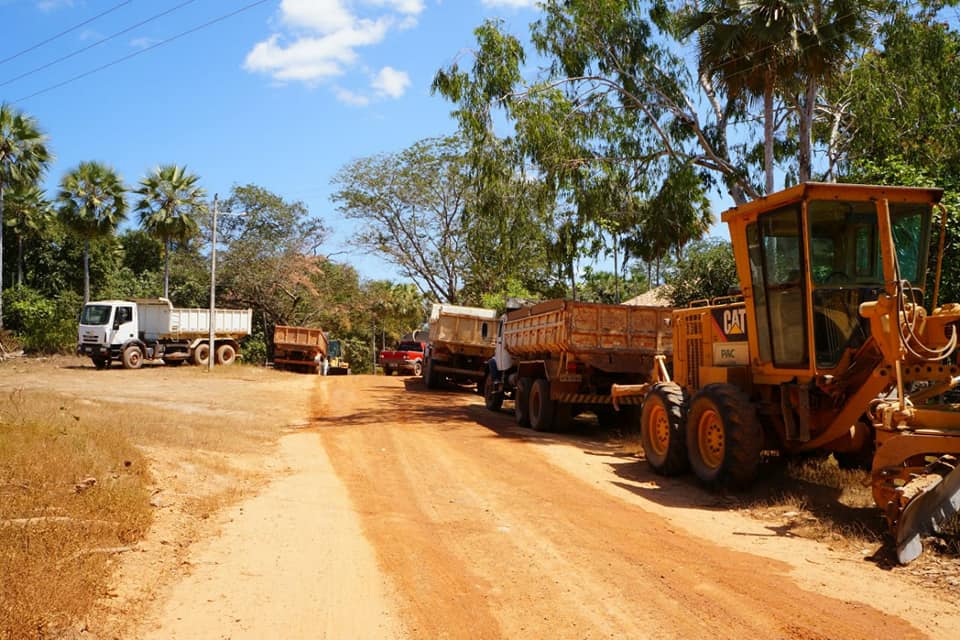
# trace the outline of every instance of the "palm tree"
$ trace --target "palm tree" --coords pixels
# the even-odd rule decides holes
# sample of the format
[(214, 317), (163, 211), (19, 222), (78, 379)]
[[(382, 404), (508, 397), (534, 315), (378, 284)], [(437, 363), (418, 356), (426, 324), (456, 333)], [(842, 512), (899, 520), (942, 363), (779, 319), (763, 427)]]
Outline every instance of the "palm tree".
[(3, 310), (2, 306), (3, 278), (3, 236), (4, 224), (3, 215), (4, 191), (17, 183), (37, 180), (52, 158), (46, 147), (46, 137), (39, 129), (35, 120), (5, 103), (0, 105), (0, 328), (3, 328)]
[(84, 241), (84, 304), (90, 301), (89, 252), (91, 240), (113, 234), (118, 224), (126, 217), (127, 205), (125, 197), (126, 190), (120, 177), (112, 168), (102, 163), (91, 161), (82, 163), (63, 177), (58, 195), (60, 217), (66, 226), (80, 236)]
[(797, 39), (798, 76), (796, 92), (803, 96), (797, 101), (799, 148), (799, 178), (801, 182), (811, 179), (812, 171), (812, 136), (816, 102), (821, 86), (835, 81), (842, 71), (852, 49), (858, 45), (867, 43), (872, 36), (869, 21), (872, 5), (859, 0), (816, 0), (808, 3), (806, 12), (801, 17)]
[(140, 188), (135, 192), (142, 197), (136, 205), (142, 227), (164, 243), (164, 267), (163, 296), (169, 299), (169, 258), (170, 248), (173, 241), (183, 242), (199, 232), (199, 226), (193, 216), (206, 210), (205, 191), (197, 185), (199, 178), (194, 174), (187, 173), (186, 168), (174, 165), (166, 165), (158, 167), (140, 181)]
[(698, 33), (698, 56), (701, 73), (713, 78), (723, 87), (730, 98), (749, 100), (761, 98), (763, 105), (764, 139), (764, 165), (766, 193), (771, 193), (774, 188), (775, 99), (777, 90), (784, 78), (792, 78), (796, 67), (798, 13), (808, 4), (799, 0), (706, 0), (699, 11), (687, 17), (682, 31), (687, 35)]
[(50, 221), (53, 216), (53, 212), (51, 204), (46, 198), (42, 189), (36, 183), (19, 183), (10, 190), (5, 200), (6, 214), (6, 226), (10, 227), (17, 237), (16, 278), (16, 285), (23, 285), (24, 265), (24, 241), (31, 236), (37, 237)]

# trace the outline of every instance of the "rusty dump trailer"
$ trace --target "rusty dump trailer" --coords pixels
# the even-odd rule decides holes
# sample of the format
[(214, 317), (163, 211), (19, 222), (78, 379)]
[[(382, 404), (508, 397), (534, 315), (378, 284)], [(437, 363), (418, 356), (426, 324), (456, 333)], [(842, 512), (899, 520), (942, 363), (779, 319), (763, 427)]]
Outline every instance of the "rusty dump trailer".
[[(495, 356), (488, 364), (484, 393), (488, 408), (497, 410), (506, 397), (514, 399), (517, 423), (540, 430), (561, 430), (571, 417), (588, 409), (603, 415), (613, 408), (611, 390), (613, 384), (629, 385), (646, 383), (653, 379), (656, 367), (665, 367), (672, 350), (671, 308), (589, 303), (566, 300), (554, 300), (510, 312), (501, 318)], [(640, 403), (642, 398), (630, 398), (620, 404)]]
[(432, 307), (429, 323), (427, 348), (424, 355), (423, 378), (428, 388), (436, 388), (444, 378), (457, 383), (477, 383), (478, 389), (482, 389), (486, 363), (494, 354), (497, 315), (496, 310), (435, 303)]
[(322, 329), (318, 328), (278, 325), (274, 329), (274, 367), (278, 369), (303, 370), (316, 373), (322, 373), (321, 359), (329, 354), (328, 340)]

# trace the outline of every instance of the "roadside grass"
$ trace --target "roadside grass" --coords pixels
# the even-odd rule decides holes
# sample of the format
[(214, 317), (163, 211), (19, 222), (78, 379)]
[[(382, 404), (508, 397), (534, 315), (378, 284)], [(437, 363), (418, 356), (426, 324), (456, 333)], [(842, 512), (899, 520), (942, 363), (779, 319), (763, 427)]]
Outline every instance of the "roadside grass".
[(95, 420), (83, 419), (57, 398), (14, 391), (0, 402), (0, 577), (0, 638), (40, 638), (56, 636), (82, 616), (102, 593), (113, 555), (125, 551), (143, 535), (152, 520), (146, 488), (148, 475), (144, 458), (125, 436)]
[(5, 392), (0, 403), (0, 638), (59, 638), (83, 626), (98, 600), (109, 596), (113, 569), (126, 551), (135, 550), (160, 510), (175, 522), (170, 551), (187, 548), (196, 524), (259, 489), (265, 476), (264, 458), (284, 429), (283, 411), (264, 421), (263, 407), (281, 406), (287, 398), (277, 393), (282, 374), (246, 365), (216, 370), (212, 376), (198, 368), (93, 371), (72, 358), (59, 357), (41, 361), (19, 361), (8, 374), (28, 373), (68, 377), (75, 386), (79, 375), (84, 391), (51, 391), (57, 384)]

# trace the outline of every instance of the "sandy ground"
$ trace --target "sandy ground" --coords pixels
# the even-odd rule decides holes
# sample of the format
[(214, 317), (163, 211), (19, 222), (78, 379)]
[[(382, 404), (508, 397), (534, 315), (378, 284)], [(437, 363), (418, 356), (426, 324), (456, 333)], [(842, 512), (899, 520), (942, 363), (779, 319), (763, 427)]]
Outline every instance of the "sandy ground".
[[(412, 379), (359, 376), (321, 378), (269, 372), (249, 379), (243, 392), (234, 378), (210, 382), (232, 389), (221, 400), (179, 409), (256, 415), (291, 426), (277, 447), (242, 462), (260, 468), (264, 478), (252, 495), (204, 521), (186, 523), (177, 508), (162, 509), (140, 553), (125, 554), (118, 564), (116, 588), (100, 613), (113, 624), (92, 619), (82, 635), (93, 637), (189, 638), (806, 638), (948, 638), (960, 633), (956, 589), (918, 586), (899, 570), (884, 570), (859, 551), (786, 535), (784, 527), (725, 508), (725, 499), (700, 490), (689, 479), (664, 480), (596, 434), (544, 435), (516, 427), (508, 413), (489, 413), (476, 395), (453, 390), (429, 392)], [(109, 372), (113, 392), (142, 400), (163, 385), (177, 386), (176, 372)], [(83, 394), (79, 376), (56, 372), (33, 378), (27, 371), (16, 382)], [(160, 451), (147, 451), (162, 469), (174, 468)]]

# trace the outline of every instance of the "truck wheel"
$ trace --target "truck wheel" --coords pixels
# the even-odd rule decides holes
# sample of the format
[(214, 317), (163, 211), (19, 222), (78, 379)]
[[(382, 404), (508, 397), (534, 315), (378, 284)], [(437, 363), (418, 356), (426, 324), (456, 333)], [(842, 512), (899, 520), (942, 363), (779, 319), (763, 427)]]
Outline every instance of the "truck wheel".
[(194, 364), (198, 366), (205, 366), (209, 364), (210, 351), (210, 347), (208, 343), (204, 342), (195, 347), (192, 358)]
[(656, 473), (666, 476), (678, 475), (690, 469), (685, 440), (684, 401), (682, 389), (676, 383), (661, 383), (653, 386), (644, 401), (641, 414), (641, 441), (647, 461)]
[(488, 410), (495, 411), (499, 411), (502, 406), (504, 398), (502, 391), (496, 391), (496, 385), (492, 374), (488, 373), (485, 377), (483, 386), (485, 405)]
[(236, 359), (236, 349), (230, 344), (223, 344), (216, 348), (216, 362), (224, 366), (232, 365)]
[(141, 368), (143, 355), (139, 347), (134, 345), (130, 345), (124, 350), (122, 356), (122, 361), (124, 369), (137, 369)]
[(418, 360), (414, 362), (413, 369), (413, 375), (419, 378), (422, 374), (422, 362)]
[(529, 398), (532, 379), (523, 377), (518, 380), (514, 392), (515, 416), (518, 425), (526, 427), (530, 426), (529, 411)]
[(111, 362), (110, 358), (92, 357), (92, 361), (96, 369), (101, 370), (109, 368)]
[(529, 421), (532, 428), (537, 431), (550, 431), (553, 427), (555, 408), (555, 403), (550, 397), (550, 387), (549, 382), (545, 379), (541, 378), (534, 381), (530, 389), (529, 396)]
[(750, 484), (756, 475), (759, 466), (764, 439), (762, 429), (757, 419), (755, 410), (744, 393), (732, 385), (720, 383), (704, 386), (694, 397), (690, 405), (686, 429), (686, 442), (689, 461), (694, 472), (701, 481), (708, 485), (741, 488)]
[(429, 358), (424, 369), (424, 378), (427, 388), (434, 389), (438, 387), (438, 381), (436, 373), (434, 371), (434, 362), (432, 358)]

